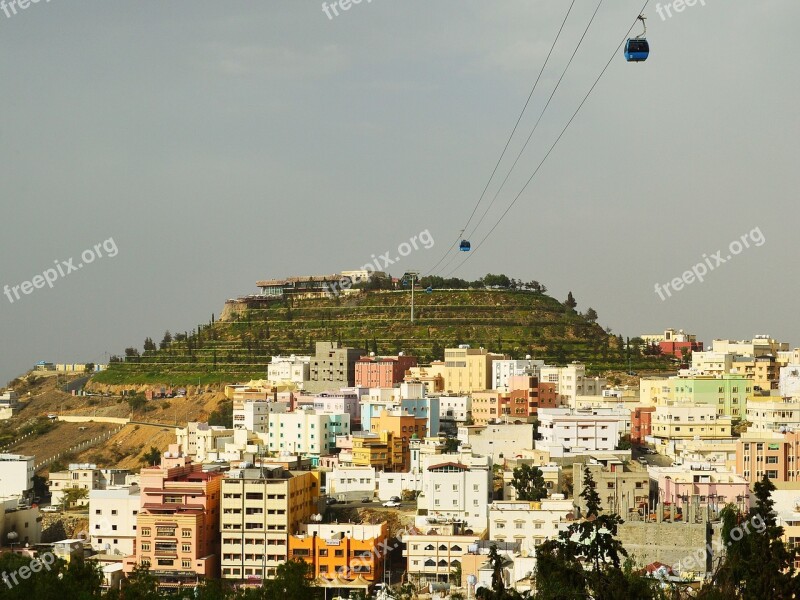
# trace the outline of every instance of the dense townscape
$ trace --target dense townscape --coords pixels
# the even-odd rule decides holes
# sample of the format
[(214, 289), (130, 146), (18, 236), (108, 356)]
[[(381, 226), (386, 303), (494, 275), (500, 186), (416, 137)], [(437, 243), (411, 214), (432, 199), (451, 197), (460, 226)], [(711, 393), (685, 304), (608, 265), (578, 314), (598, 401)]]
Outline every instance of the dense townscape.
[[(580, 360), (561, 364), (464, 344), (444, 348), (442, 356), (426, 362), (403, 352), (384, 355), (336, 341), (317, 341), (308, 355), (272, 355), (260, 379), (222, 384), (216, 408), (206, 419), (173, 424), (169, 444), (144, 446), (138, 469), (81, 461), (95, 444), (114, 447), (115, 436), (147, 424), (153, 406), (185, 403), (209, 390), (162, 383), (92, 393), (96, 380), (150, 355), (169, 354), (189, 340), (166, 339), (108, 365), (38, 363), (17, 385), (62, 378), (56, 391), (67, 397), (121, 403), (131, 413), (126, 417), (106, 417), (74, 409), (38, 416), (24, 438), (7, 443), (0, 464), (6, 510), (0, 528), (6, 551), (2, 556), (2, 597), (21, 598), (55, 588), (71, 589), (69, 598), (223, 598), (414, 598), (763, 598), (768, 591), (785, 590), (776, 597), (791, 597), (797, 587), (795, 546), (800, 534), (800, 429), (800, 350), (766, 334), (744, 341), (715, 339), (708, 345), (680, 329), (609, 342), (647, 366), (668, 365), (666, 371), (593, 373)], [(11, 448), (63, 424), (105, 422), (118, 427), (70, 455), (50, 457), (12, 453)], [(248, 304), (332, 295), (324, 277), (260, 283), (262, 293)], [(0, 399), (1, 417), (11, 422), (34, 410), (35, 401), (9, 388)], [(377, 285), (351, 294), (393, 294)], [(65, 529), (69, 518), (84, 518), (84, 528)], [(571, 293), (562, 310), (578, 314)], [(514, 293), (504, 275), (497, 286)]]
[(705, 0), (391, 0), (102, 2), (0, 0), (0, 72), (6, 109), (0, 115), (0, 193), (2, 201), (0, 312), (0, 600), (800, 600), (800, 324), (793, 319), (795, 231), (800, 82), (792, 26), (800, 17), (799, 0), (732, 2)]

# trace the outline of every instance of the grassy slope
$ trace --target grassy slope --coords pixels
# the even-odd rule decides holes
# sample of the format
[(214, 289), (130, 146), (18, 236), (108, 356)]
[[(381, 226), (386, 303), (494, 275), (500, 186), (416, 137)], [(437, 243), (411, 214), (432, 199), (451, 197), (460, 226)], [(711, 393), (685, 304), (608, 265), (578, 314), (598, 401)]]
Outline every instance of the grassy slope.
[[(237, 314), (232, 320), (205, 325), (190, 333), (187, 341), (174, 342), (164, 350), (147, 353), (136, 362), (113, 364), (109, 371), (94, 376), (93, 383), (118, 385), (155, 383), (190, 384), (223, 383), (263, 377), (272, 354), (313, 354), (314, 341), (334, 340), (381, 354), (405, 352), (426, 361), (442, 358), (443, 348), (465, 343), (522, 358), (527, 354), (553, 362), (585, 361), (593, 372), (628, 368), (614, 341), (599, 325), (591, 323), (553, 298), (542, 294), (501, 290), (454, 290), (415, 294), (416, 321), (410, 324), (410, 294), (406, 292), (372, 292), (348, 298), (328, 299), (305, 299), (254, 306)], [(633, 367), (659, 369), (658, 361), (648, 361)]]

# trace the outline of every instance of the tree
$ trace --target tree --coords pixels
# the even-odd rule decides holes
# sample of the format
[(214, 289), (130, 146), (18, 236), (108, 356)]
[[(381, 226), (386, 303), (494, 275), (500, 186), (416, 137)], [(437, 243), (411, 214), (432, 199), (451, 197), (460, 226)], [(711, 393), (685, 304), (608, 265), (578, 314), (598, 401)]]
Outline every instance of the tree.
[(620, 437), (620, 440), (616, 447), (617, 450), (631, 450), (632, 446), (630, 434), (625, 435)]
[(499, 553), (495, 544), (493, 544), (490, 549), (488, 561), (492, 571), (491, 580), (492, 595), (494, 600), (502, 600), (505, 595), (505, 586), (503, 569), (504, 559)]
[[(171, 334), (168, 329), (165, 333), (159, 346), (161, 350), (165, 350), (172, 343), (173, 339)], [(213, 319), (213, 314), (212, 317)]]
[(523, 464), (513, 470), (513, 476), (511, 484), (514, 488), (516, 492), (516, 496), (518, 500), (538, 502), (547, 497), (547, 490), (542, 471), (538, 468), (527, 464)]
[(586, 312), (585, 317), (589, 322), (594, 323), (596, 322), (598, 318), (598, 314), (597, 313), (594, 309), (590, 307)]
[(95, 364), (93, 363), (88, 363), (85, 365), (84, 372), (87, 373), (93, 373), (95, 368)]
[(307, 563), (303, 561), (290, 560), (277, 567), (275, 579), (264, 581), (263, 592), (263, 597), (271, 599), (279, 598), (283, 600), (308, 600), (321, 597), (319, 588), (315, 588), (312, 584), (312, 567)]
[(227, 400), (222, 400), (219, 404), (216, 410), (209, 415), (208, 422), (209, 426), (222, 426), (228, 428), (233, 428), (233, 409), (232, 402)]
[(151, 351), (155, 351), (156, 350), (156, 346), (152, 339), (149, 337), (147, 337), (144, 342), (143, 348), (145, 352)]
[(596, 484), (590, 471), (588, 466), (584, 466), (584, 486), (579, 496), (583, 499), (586, 505), (586, 518), (597, 517), (601, 509), (601, 500), (599, 495), (596, 490)]
[(449, 454), (458, 452), (460, 444), (460, 440), (457, 438), (448, 437), (445, 441), (443, 452)]
[(119, 596), (120, 600), (159, 600), (158, 583), (156, 578), (150, 574), (148, 567), (137, 565), (132, 572), (130, 576), (123, 580)]
[(790, 598), (800, 596), (800, 579), (794, 567), (795, 558), (797, 553), (795, 549), (789, 550), (783, 542), (783, 528), (777, 525), (771, 494), (776, 488), (766, 476), (754, 485), (753, 489), (756, 500), (753, 508), (741, 515), (733, 504), (724, 508), (721, 514), (723, 522), (722, 541), (727, 540), (725, 558), (716, 571), (708, 587), (704, 586), (701, 597), (714, 599), (713, 590), (717, 589), (744, 600), (755, 600), (761, 598)]
[(64, 510), (68, 509), (79, 501), (88, 497), (89, 490), (80, 488), (70, 488), (65, 490), (64, 490), (61, 504)]
[(565, 306), (569, 309), (575, 310), (576, 306), (577, 308), (577, 303), (571, 291), (569, 291), (567, 299), (564, 303)]
[(151, 446), (150, 450), (146, 453), (139, 459), (141, 463), (147, 466), (154, 466), (160, 462), (161, 458), (161, 452), (157, 447)]

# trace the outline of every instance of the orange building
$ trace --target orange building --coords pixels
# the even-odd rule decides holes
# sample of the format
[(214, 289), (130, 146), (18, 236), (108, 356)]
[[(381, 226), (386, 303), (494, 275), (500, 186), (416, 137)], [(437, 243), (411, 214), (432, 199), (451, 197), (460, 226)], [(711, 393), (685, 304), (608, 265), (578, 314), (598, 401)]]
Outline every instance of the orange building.
[(304, 561), (312, 565), (315, 578), (331, 580), (337, 578), (351, 581), (360, 578), (371, 584), (382, 579), (388, 532), (387, 521), (377, 524), (328, 524), (314, 523), (301, 526), (301, 534), (289, 536), (289, 550), (290, 558)]
[(651, 435), (652, 431), (652, 416), (655, 410), (654, 406), (638, 407), (631, 410), (631, 432), (630, 437), (632, 443), (644, 443), (646, 437)]
[(222, 477), (218, 472), (203, 472), (201, 464), (193, 464), (190, 459), (181, 454), (177, 445), (170, 445), (170, 451), (163, 453), (160, 467), (142, 468), (140, 475), (141, 500), (136, 522), (137, 533), (134, 554), (126, 557), (123, 562), (124, 571), (128, 576), (137, 565), (145, 565), (158, 580), (160, 587), (172, 588), (196, 583), (198, 579), (218, 577), (220, 538), (218, 526), (220, 515), (220, 485)]
[(539, 382), (537, 377), (526, 375), (508, 377), (508, 386), (511, 391), (506, 392), (494, 390), (472, 392), (472, 417), (476, 425), (485, 425), (498, 422), (519, 423), (531, 422), (537, 416), (539, 408), (554, 408), (558, 406), (558, 402), (554, 384)]

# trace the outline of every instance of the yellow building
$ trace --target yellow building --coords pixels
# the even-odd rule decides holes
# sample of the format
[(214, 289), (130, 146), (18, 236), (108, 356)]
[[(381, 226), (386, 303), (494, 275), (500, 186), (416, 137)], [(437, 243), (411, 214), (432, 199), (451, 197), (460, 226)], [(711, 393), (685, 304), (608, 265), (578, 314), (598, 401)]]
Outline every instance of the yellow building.
[(392, 431), (384, 430), (377, 433), (357, 432), (353, 434), (352, 462), (354, 466), (374, 467), (378, 470), (387, 471), (399, 471), (404, 463), (403, 442), (402, 438), (394, 435)]
[(221, 574), (223, 579), (243, 582), (260, 583), (262, 577), (270, 578), (275, 575), (277, 567), (286, 561), (288, 556), (288, 536), (293, 533), (317, 511), (320, 487), (317, 472), (288, 471), (281, 467), (270, 464), (263, 467), (250, 468), (231, 471), (222, 481), (219, 525), (221, 534)]
[(395, 460), (394, 469), (398, 471), (405, 471), (409, 470), (410, 452), (410, 441), (412, 436), (421, 437), (425, 436), (428, 422), (426, 418), (417, 417), (400, 408), (382, 411), (379, 416), (371, 420), (371, 432), (379, 435), (383, 432), (389, 432), (393, 440), (401, 440), (402, 461), (398, 464)]
[(492, 353), (483, 348), (475, 349), (464, 347), (445, 349), (444, 380), (445, 392), (454, 394), (467, 393), (491, 389), (492, 373), (492, 361), (510, 359), (507, 355)]
[(651, 427), (651, 436), (669, 440), (690, 440), (727, 439), (731, 438), (731, 429), (732, 421), (731, 417), (717, 414), (715, 407), (706, 405), (664, 405), (657, 406), (652, 416)]

